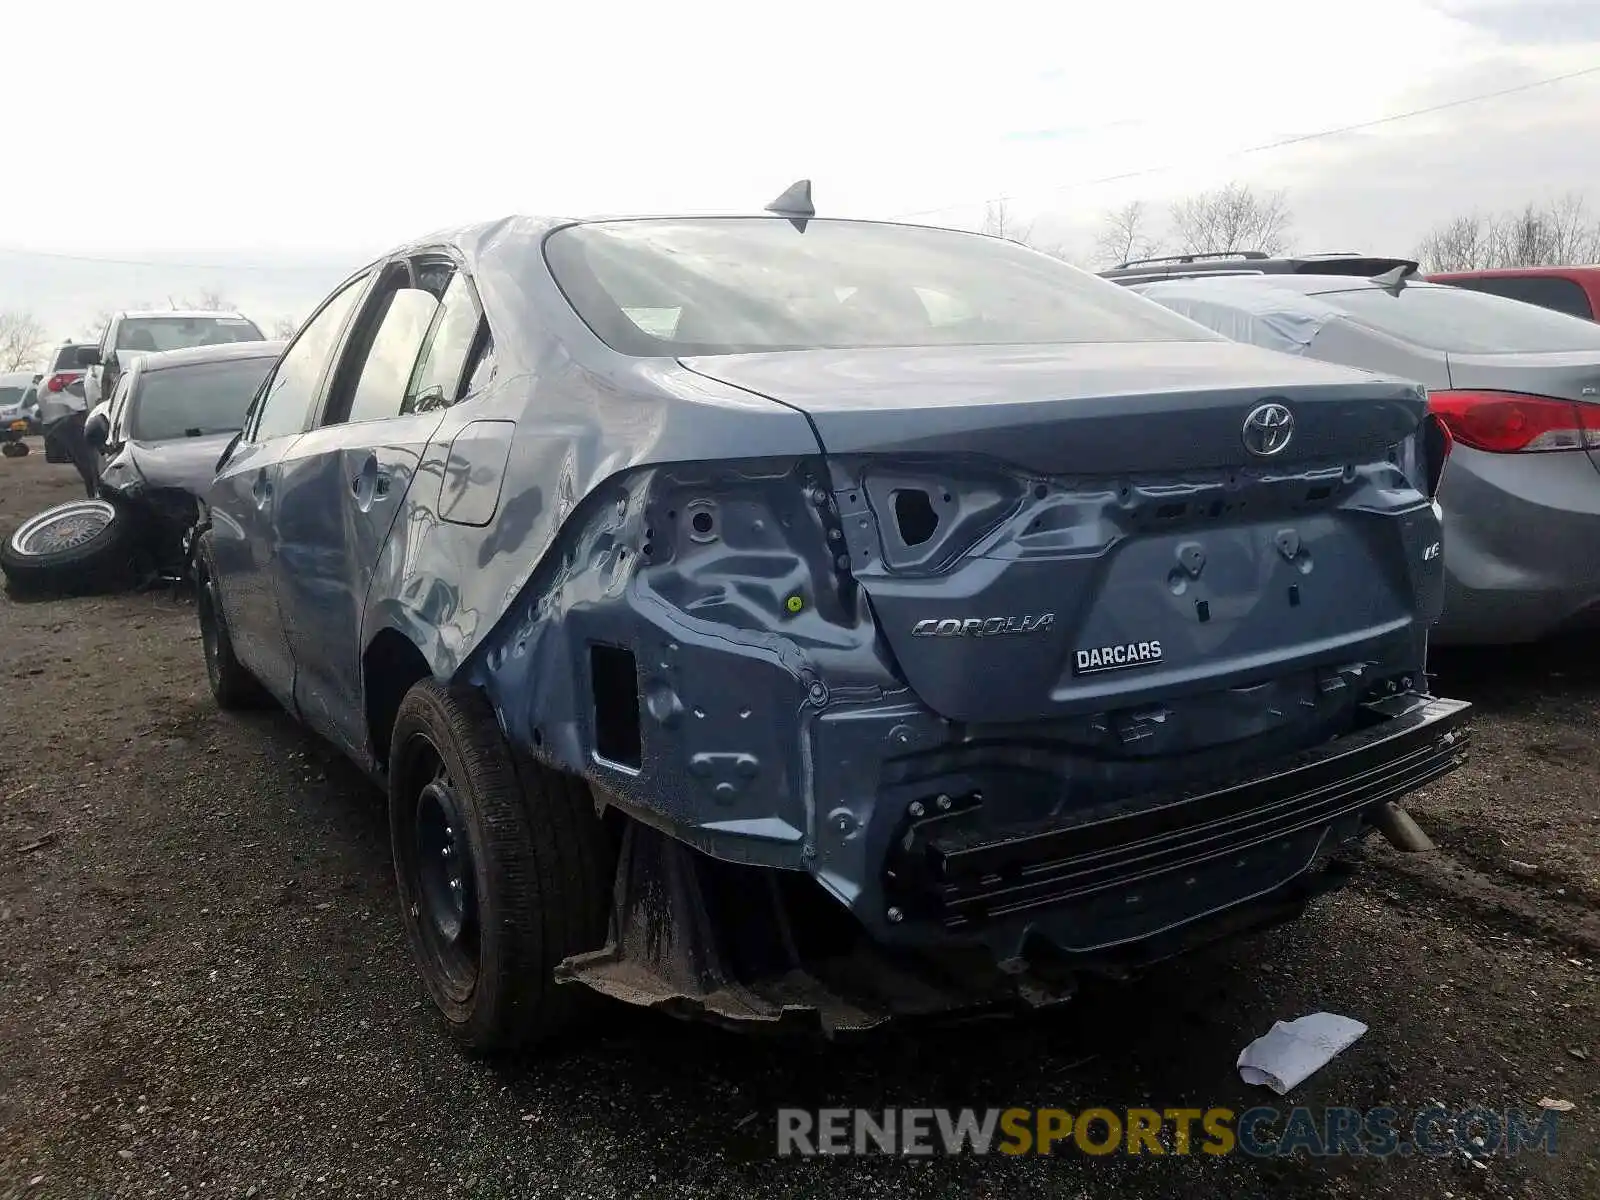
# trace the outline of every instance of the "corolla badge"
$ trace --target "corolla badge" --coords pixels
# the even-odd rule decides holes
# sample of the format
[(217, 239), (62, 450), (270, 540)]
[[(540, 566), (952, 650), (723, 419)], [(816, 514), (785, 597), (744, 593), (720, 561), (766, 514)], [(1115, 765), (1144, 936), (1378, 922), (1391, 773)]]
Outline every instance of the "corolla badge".
[(1294, 427), (1294, 416), (1282, 403), (1268, 402), (1259, 405), (1250, 411), (1243, 424), (1242, 438), (1245, 448), (1254, 455), (1265, 457), (1279, 453), (1289, 445)]
[(1054, 621), (1053, 612), (1034, 615), (1004, 616), (969, 618), (924, 619), (916, 622), (912, 629), (912, 635), (922, 637), (987, 637), (991, 636), (1041, 633), (1051, 629)]

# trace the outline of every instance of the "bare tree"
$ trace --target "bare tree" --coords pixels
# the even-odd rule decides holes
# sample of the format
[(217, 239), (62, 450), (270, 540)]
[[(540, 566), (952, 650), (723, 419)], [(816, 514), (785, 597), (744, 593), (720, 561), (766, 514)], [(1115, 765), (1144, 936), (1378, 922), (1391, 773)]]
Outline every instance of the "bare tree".
[(203, 288), (196, 299), (181, 298), (177, 301), (172, 301), (172, 307), (208, 311), (232, 311), (237, 307), (216, 288)]
[(9, 311), (0, 313), (0, 371), (18, 371), (30, 367), (35, 363), (45, 338), (44, 326), (30, 313), (25, 311)]
[(983, 233), (1031, 245), (1029, 240), (1033, 231), (1033, 222), (1024, 223), (1017, 220), (1010, 214), (1008, 202), (1002, 199), (987, 202), (982, 227)]
[(276, 340), (286, 340), (292, 338), (299, 328), (299, 324), (294, 318), (285, 316), (277, 319), (272, 330), (272, 337)]
[(1291, 216), (1284, 190), (1258, 195), (1246, 185), (1231, 182), (1225, 186), (1178, 201), (1171, 208), (1171, 220), (1178, 245), (1183, 253), (1225, 253), (1256, 250), (1275, 255), (1288, 250)]
[(1454, 216), (1428, 233), (1417, 247), (1417, 258), (1427, 271), (1452, 271), (1585, 263), (1600, 259), (1600, 221), (1588, 213), (1583, 195), (1572, 192), (1543, 206), (1530, 202), (1519, 210), (1488, 216), (1475, 213)]
[(1426, 235), (1416, 253), (1419, 261), (1427, 271), (1457, 271), (1474, 269), (1484, 264), (1490, 256), (1490, 238), (1489, 223), (1476, 212), (1452, 218)]
[(981, 229), (981, 233), (1010, 240), (1067, 262), (1076, 263), (1076, 257), (1066, 243), (1037, 236), (1035, 222), (1021, 222), (1011, 214), (1008, 203), (1004, 199), (987, 202)]
[(1570, 191), (1549, 205), (1544, 216), (1548, 239), (1547, 249), (1553, 264), (1586, 264), (1600, 260), (1600, 219), (1588, 213), (1585, 197), (1580, 193)]
[(1133, 259), (1149, 257), (1162, 253), (1164, 239), (1153, 230), (1152, 214), (1143, 200), (1133, 200), (1120, 208), (1103, 213), (1095, 245), (1096, 261), (1115, 266)]
[(97, 342), (104, 334), (110, 322), (112, 315), (111, 310), (99, 310), (90, 322), (85, 324), (79, 336), (81, 340)]

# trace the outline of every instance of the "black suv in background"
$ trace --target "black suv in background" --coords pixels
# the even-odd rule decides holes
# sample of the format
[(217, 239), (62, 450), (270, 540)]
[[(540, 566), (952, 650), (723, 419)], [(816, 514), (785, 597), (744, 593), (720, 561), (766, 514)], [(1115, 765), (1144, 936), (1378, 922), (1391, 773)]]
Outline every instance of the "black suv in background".
[(1104, 278), (1123, 284), (1150, 282), (1163, 279), (1209, 275), (1299, 274), (1373, 277), (1404, 266), (1410, 275), (1418, 270), (1418, 263), (1410, 260), (1345, 252), (1337, 252), (1288, 257), (1273, 257), (1259, 251), (1229, 251), (1178, 255), (1132, 260), (1098, 273)]

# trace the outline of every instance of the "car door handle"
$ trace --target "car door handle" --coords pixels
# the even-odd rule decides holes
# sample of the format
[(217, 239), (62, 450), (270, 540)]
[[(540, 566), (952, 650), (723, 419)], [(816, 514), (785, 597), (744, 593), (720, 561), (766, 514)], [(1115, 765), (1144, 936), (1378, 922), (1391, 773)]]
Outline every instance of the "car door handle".
[(351, 480), (351, 491), (353, 496), (359, 500), (367, 499), (373, 501), (385, 499), (390, 494), (392, 479), (391, 472), (379, 468), (371, 473), (370, 494), (366, 473), (355, 475)]
[(264, 507), (269, 503), (271, 496), (271, 484), (264, 471), (257, 475), (252, 487), (252, 493), (258, 508)]

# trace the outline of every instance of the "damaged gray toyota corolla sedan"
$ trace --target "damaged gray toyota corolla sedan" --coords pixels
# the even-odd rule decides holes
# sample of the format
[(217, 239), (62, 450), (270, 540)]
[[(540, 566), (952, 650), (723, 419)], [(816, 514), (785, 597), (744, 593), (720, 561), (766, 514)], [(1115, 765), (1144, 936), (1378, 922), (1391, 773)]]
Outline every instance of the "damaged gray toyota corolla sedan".
[(1426, 634), (1442, 603), (1436, 490), (1449, 446), (1416, 385), (1234, 344), (1108, 282), (1004, 240), (947, 230), (811, 217), (802, 193), (772, 216), (561, 221), (514, 218), (417, 241), (341, 284), (285, 350), (219, 467), (200, 547), (200, 616), (211, 683), (224, 706), (269, 694), (387, 786), (402, 917), (427, 990), (459, 1039), (479, 1050), (519, 1045), (560, 1032), (594, 994), (737, 1023), (861, 1029), (893, 1015), (1060, 1000), (1084, 972), (1121, 972), (1209, 939), (1291, 915), (1338, 873), (1339, 850), (1375, 827), (1410, 845), (1422, 834), (1392, 802), (1462, 761), (1466, 705), (1427, 694)]

